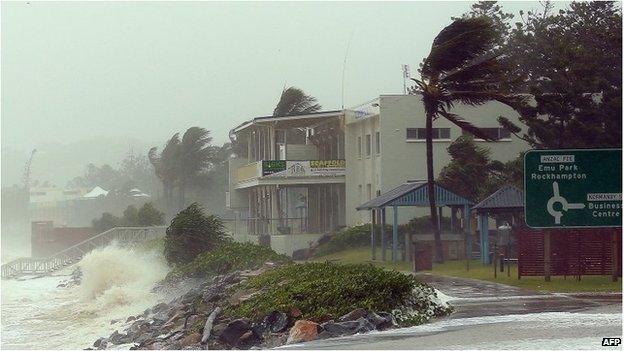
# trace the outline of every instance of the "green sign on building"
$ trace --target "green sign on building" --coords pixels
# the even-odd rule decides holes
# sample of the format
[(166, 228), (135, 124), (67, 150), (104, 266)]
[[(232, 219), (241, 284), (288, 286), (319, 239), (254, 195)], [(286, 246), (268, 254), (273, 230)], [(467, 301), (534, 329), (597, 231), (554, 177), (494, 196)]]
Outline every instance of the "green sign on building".
[(622, 149), (578, 149), (576, 150), (531, 150), (525, 154), (524, 165), (525, 193), (525, 222), (531, 228), (588, 227), (618, 227), (622, 225)]

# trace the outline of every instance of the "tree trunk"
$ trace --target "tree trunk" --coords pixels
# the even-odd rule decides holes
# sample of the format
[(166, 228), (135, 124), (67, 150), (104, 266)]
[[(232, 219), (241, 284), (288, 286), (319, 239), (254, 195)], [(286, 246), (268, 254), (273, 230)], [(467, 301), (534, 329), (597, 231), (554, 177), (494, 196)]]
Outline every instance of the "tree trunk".
[(426, 113), (426, 152), (427, 174), (427, 189), (429, 201), (431, 224), (434, 232), (435, 252), (435, 259), (436, 263), (443, 263), (444, 261), (440, 230), (438, 223), (438, 215), (435, 200), (434, 179), (433, 156), (432, 128), (433, 117), (433, 113)]

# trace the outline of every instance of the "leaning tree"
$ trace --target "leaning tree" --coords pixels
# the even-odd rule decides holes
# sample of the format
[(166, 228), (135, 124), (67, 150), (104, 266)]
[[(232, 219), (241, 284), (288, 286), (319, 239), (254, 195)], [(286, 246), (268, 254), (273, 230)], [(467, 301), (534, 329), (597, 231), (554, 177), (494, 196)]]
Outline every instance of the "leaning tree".
[[(503, 55), (497, 51), (497, 31), (494, 23), (486, 17), (456, 19), (441, 31), (434, 40), (429, 55), (424, 60), (420, 70), (421, 79), (413, 79), (416, 85), (410, 89), (410, 93), (421, 95), (425, 111), (426, 127), (427, 192), (434, 195), (433, 147), (432, 142), (433, 121), (441, 117), (448, 120), (466, 132), (483, 139), (491, 141), (493, 137), (460, 116), (451, 112), (455, 104), (463, 104), (477, 106), (492, 101), (498, 101), (518, 109), (524, 104), (524, 97), (511, 93), (508, 89), (510, 83), (505, 74)], [(435, 200), (435, 196), (429, 196), (429, 202), (432, 225), (434, 232), (436, 262), (441, 263), (444, 259)]]

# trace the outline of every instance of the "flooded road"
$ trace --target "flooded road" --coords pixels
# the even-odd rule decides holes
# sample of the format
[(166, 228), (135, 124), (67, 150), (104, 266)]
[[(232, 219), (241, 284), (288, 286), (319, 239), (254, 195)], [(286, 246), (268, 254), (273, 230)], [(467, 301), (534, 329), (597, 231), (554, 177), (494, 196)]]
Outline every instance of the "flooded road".
[(500, 284), (465, 279), (420, 275), (418, 278), (434, 286), (449, 297), (449, 301), (456, 309), (452, 315), (428, 324), (406, 328), (287, 346), (283, 348), (300, 349), (494, 349), (582, 349), (593, 350), (602, 348), (602, 337), (622, 337), (621, 294), (562, 294), (540, 293)]

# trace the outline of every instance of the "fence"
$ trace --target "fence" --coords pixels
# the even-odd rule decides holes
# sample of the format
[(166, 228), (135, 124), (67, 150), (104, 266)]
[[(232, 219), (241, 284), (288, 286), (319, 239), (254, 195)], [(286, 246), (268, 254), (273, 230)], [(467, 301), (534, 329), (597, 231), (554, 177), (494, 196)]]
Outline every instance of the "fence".
[(518, 279), (522, 276), (545, 276), (547, 280), (552, 276), (573, 276), (579, 279), (583, 275), (611, 275), (615, 278), (622, 275), (621, 247), (622, 243), (621, 228), (574, 229), (546, 230), (534, 230), (527, 228), (517, 230), (518, 244)]
[(45, 258), (20, 258), (5, 264), (1, 265), (1, 278), (11, 278), (26, 274), (48, 274), (78, 261), (87, 253), (95, 248), (105, 246), (114, 241), (125, 243), (139, 242), (157, 238), (164, 236), (166, 227), (117, 227), (111, 229)]

